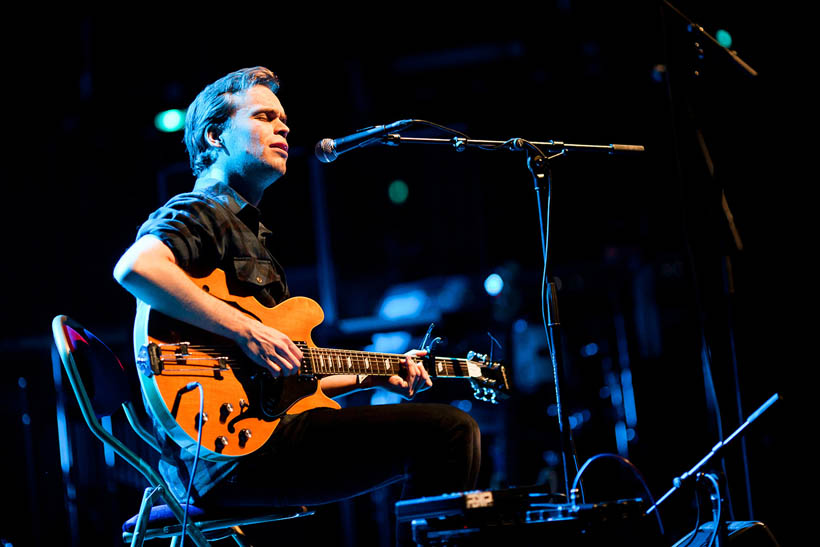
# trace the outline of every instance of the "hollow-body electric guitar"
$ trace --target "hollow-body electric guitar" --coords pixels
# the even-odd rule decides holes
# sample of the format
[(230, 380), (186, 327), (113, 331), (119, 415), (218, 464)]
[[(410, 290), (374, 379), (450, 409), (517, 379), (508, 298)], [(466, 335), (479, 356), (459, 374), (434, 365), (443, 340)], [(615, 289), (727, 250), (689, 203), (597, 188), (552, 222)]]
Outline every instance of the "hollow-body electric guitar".
[[(185, 449), (196, 450), (200, 422), (202, 424), (200, 456), (207, 460), (224, 461), (247, 455), (261, 448), (270, 437), (284, 415), (300, 413), (317, 407), (340, 408), (339, 404), (323, 394), (318, 382), (322, 376), (358, 374), (388, 376), (402, 373), (405, 355), (319, 348), (311, 340), (311, 330), (322, 322), (324, 314), (319, 304), (309, 298), (293, 297), (272, 308), (264, 306), (255, 298), (232, 295), (227, 288), (225, 273), (218, 269), (203, 278), (191, 278), (201, 289), (289, 336), (304, 354), (298, 375), (276, 379), (264, 368), (255, 364), (231, 341), (162, 314), (140, 302), (134, 332), (139, 376), (146, 403), (169, 436)], [(509, 385), (503, 366), (470, 359), (417, 357), (433, 378), (462, 378), (472, 381), (476, 396), (492, 401), (507, 394)], [(200, 418), (200, 398), (196, 383), (202, 386), (204, 395), (204, 412)]]

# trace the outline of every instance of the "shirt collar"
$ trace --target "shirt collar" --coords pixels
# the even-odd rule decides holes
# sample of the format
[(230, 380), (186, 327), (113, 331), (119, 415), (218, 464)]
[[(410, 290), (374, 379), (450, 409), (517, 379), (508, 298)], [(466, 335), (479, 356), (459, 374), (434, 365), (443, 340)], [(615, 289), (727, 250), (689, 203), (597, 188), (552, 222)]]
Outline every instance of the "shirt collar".
[(196, 181), (194, 190), (202, 192), (221, 203), (233, 213), (247, 222), (258, 222), (261, 215), (259, 210), (245, 199), (233, 188), (229, 185), (217, 179), (209, 178), (203, 178)]

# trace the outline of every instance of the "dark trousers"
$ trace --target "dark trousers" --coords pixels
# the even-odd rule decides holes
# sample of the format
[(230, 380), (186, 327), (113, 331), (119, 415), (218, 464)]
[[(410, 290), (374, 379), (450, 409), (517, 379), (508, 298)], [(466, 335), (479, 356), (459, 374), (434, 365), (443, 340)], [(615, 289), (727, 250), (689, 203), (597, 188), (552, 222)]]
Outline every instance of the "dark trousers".
[(480, 463), (480, 433), (476, 422), (467, 414), (449, 405), (407, 403), (394, 405), (351, 407), (340, 409), (315, 409), (290, 417), (278, 426), (265, 449), (243, 459), (235, 472), (205, 495), (201, 502), (205, 506), (212, 500), (220, 505), (268, 505), (272, 506), (317, 505), (349, 498), (400, 480), (405, 480), (402, 495), (404, 499), (475, 489)]

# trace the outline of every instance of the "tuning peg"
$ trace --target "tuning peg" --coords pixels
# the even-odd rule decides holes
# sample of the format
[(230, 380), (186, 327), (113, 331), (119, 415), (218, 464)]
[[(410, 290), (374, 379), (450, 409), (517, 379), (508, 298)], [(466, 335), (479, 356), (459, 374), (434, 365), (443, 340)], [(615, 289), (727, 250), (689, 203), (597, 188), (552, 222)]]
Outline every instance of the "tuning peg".
[(495, 382), (492, 380), (484, 378), (480, 379), (473, 378), (471, 381), (471, 385), (473, 389), (473, 395), (475, 399), (491, 403), (492, 404), (498, 404), (497, 394), (498, 394), (494, 386)]

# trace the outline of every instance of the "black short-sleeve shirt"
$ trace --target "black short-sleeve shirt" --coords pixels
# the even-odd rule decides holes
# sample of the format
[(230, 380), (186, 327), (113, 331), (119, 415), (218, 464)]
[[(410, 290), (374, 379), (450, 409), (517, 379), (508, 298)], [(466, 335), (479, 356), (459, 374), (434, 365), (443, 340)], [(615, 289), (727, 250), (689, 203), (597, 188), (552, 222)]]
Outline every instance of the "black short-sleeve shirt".
[(269, 249), (273, 234), (260, 222), (260, 212), (229, 186), (212, 179), (199, 180), (193, 192), (177, 195), (152, 214), (139, 230), (137, 239), (148, 233), (159, 238), (171, 249), (179, 266), (188, 273), (197, 277), (205, 276), (216, 268), (226, 271), (230, 293), (242, 296), (255, 296), (263, 305), (272, 306), (289, 297), (284, 271)]
[[(149, 216), (138, 232), (137, 239), (149, 233), (158, 238), (171, 249), (179, 266), (194, 277), (207, 276), (217, 267), (225, 271), (229, 290), (233, 294), (241, 296), (254, 296), (264, 305), (273, 306), (290, 297), (284, 271), (272, 255), (270, 247), (272, 234), (260, 221), (260, 211), (229, 186), (212, 179), (200, 179), (193, 191), (175, 196)], [(179, 500), (184, 500), (194, 456), (168, 438), (157, 420), (152, 416), (157, 439), (162, 449), (160, 471)], [(235, 461), (217, 462), (200, 459), (197, 465), (192, 494), (194, 498), (201, 497), (218, 482), (226, 478), (237, 465)]]

